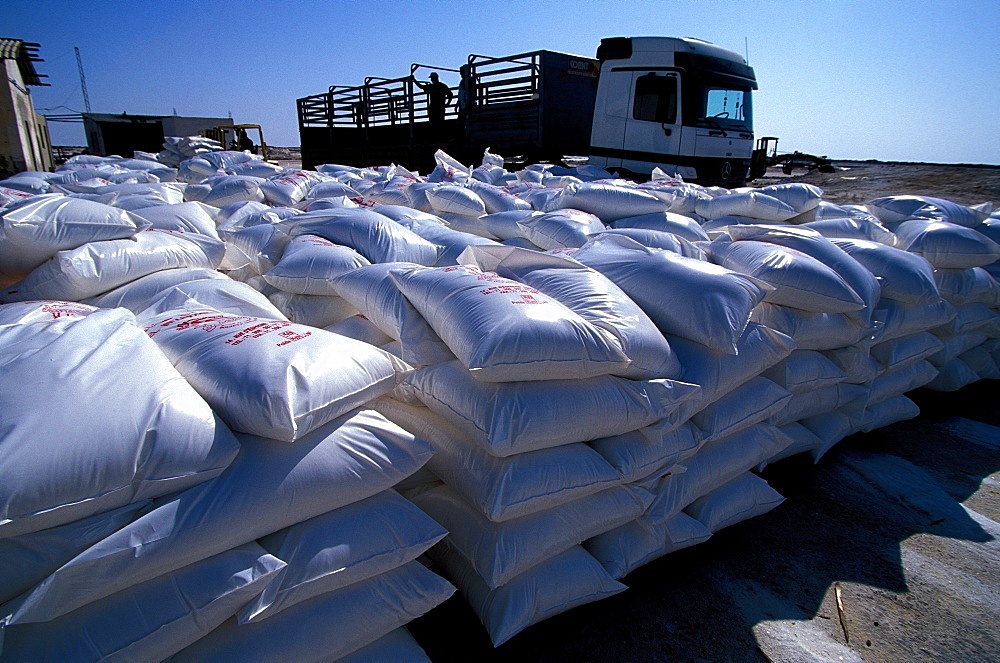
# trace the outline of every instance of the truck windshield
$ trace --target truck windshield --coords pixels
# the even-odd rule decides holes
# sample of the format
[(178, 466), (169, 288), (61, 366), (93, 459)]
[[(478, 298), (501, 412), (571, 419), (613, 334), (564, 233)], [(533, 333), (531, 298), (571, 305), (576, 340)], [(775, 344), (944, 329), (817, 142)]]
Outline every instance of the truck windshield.
[(701, 90), (701, 102), (699, 110), (699, 115), (696, 121), (697, 126), (719, 128), (724, 130), (751, 131), (752, 123), (750, 90), (737, 88), (733, 86), (704, 85)]

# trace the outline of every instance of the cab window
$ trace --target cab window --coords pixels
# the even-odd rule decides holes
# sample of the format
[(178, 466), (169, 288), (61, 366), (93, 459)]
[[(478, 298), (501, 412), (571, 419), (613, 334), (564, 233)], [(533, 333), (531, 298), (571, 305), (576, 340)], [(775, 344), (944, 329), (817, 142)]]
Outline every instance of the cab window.
[(675, 76), (650, 73), (639, 77), (636, 81), (633, 114), (634, 119), (665, 124), (676, 124), (677, 112), (677, 80)]

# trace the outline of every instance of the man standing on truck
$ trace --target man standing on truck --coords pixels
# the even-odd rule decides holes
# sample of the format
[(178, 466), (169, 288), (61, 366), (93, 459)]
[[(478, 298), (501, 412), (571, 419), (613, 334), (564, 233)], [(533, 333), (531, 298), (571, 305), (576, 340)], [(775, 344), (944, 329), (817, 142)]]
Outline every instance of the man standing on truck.
[(422, 82), (413, 78), (414, 82), (428, 95), (428, 115), (431, 127), (436, 133), (440, 131), (444, 121), (445, 107), (452, 102), (453, 94), (447, 85), (439, 81), (439, 75), (433, 71), (430, 75), (430, 82)]

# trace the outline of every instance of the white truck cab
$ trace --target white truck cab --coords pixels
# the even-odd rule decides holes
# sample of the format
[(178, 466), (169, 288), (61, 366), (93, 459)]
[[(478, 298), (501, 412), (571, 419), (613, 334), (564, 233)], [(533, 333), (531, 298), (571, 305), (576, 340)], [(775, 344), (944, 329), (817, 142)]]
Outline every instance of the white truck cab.
[(597, 53), (600, 70), (592, 127), (589, 163), (612, 171), (648, 177), (654, 168), (708, 185), (741, 186), (746, 182), (754, 143), (751, 91), (758, 88), (753, 70), (739, 54), (699, 39), (664, 37), (616, 37), (603, 39)]

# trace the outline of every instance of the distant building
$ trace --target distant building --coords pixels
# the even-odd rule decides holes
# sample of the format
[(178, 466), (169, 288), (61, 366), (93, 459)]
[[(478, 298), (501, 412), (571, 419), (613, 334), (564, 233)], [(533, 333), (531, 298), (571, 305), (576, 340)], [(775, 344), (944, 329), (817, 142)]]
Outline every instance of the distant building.
[(165, 136), (189, 136), (198, 135), (201, 130), (234, 123), (231, 118), (195, 117), (187, 117), (172, 115), (135, 115), (124, 112), (120, 114), (94, 113), (82, 113), (88, 149), (91, 154), (107, 156), (114, 155), (131, 157), (136, 150), (155, 153), (163, 150)]
[(4, 71), (4, 78), (0, 83), (0, 178), (26, 170), (45, 171), (51, 170), (53, 162), (48, 127), (45, 118), (35, 112), (29, 86), (48, 86), (41, 80), (47, 76), (37, 73), (33, 63), (43, 61), (38, 56), (39, 44), (10, 38), (0, 38), (0, 62)]

